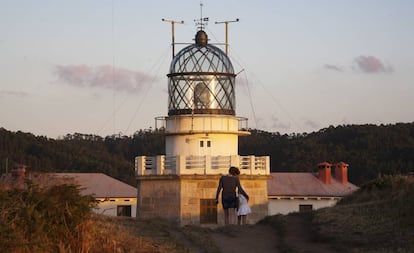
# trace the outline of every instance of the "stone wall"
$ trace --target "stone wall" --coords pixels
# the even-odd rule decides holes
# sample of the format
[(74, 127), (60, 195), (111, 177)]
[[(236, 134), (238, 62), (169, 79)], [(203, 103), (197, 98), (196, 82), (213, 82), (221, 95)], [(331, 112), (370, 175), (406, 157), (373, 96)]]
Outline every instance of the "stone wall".
[(200, 199), (215, 199), (218, 184), (219, 176), (181, 176), (181, 225), (196, 224), (200, 224)]
[(180, 181), (178, 177), (162, 176), (151, 176), (139, 178), (137, 187), (138, 191), (137, 212), (137, 218), (155, 218), (159, 217), (167, 219), (171, 221), (179, 223), (180, 221)]
[[(143, 218), (160, 217), (177, 222), (181, 225), (187, 225), (189, 224), (200, 225), (200, 199), (215, 199), (219, 179), (220, 175), (186, 175), (184, 176), (144, 176), (139, 178), (138, 189), (138, 205), (137, 216)], [(248, 215), (248, 224), (254, 224), (268, 215), (267, 194), (267, 176), (251, 176), (241, 175), (240, 178), (242, 186), (249, 195), (249, 204), (253, 212)], [(224, 225), (224, 216), (221, 201), (221, 194), (217, 208), (217, 216), (218, 225)]]

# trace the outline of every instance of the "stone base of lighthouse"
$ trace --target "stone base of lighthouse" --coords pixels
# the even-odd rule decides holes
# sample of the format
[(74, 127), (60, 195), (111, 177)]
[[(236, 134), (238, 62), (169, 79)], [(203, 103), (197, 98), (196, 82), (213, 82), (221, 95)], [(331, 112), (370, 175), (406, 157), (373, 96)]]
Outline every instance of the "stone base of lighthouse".
[[(157, 217), (166, 219), (182, 226), (191, 224), (198, 225), (224, 225), (224, 216), (220, 196), (218, 205), (215, 205), (214, 201), (220, 175), (149, 175), (149, 176), (138, 176), (138, 191), (137, 218), (153, 218)], [(268, 175), (240, 175), (241, 184), (250, 197), (249, 204), (253, 212), (248, 215), (248, 224), (254, 224), (268, 215), (267, 196), (267, 185)]]

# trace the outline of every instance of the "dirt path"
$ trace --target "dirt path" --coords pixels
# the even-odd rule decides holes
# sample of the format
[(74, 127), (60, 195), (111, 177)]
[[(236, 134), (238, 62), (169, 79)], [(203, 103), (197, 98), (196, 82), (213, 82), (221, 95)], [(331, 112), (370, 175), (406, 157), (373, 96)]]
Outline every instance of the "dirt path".
[(274, 253), (277, 252), (277, 236), (274, 230), (270, 226), (257, 224), (258, 225), (236, 226), (230, 226), (218, 229), (212, 234), (212, 238), (216, 245), (220, 248), (221, 252), (226, 253), (240, 253), (263, 252), (270, 252)]
[(289, 252), (306, 253), (311, 253), (315, 252), (322, 253), (327, 253), (336, 252), (329, 248), (328, 244), (320, 242), (315, 241), (313, 232), (311, 230), (311, 226), (308, 220), (310, 218), (305, 215), (291, 215), (287, 217), (287, 223), (285, 229), (286, 229), (283, 243)]
[(314, 237), (310, 228), (309, 217), (305, 215), (293, 215), (286, 217), (286, 223), (284, 224), (283, 233), (278, 233), (270, 224), (259, 224), (244, 226), (229, 226), (216, 229), (212, 234), (212, 239), (222, 253), (247, 253), (256, 252), (265, 253), (269, 252), (274, 253), (282, 253), (286, 252), (299, 253), (311, 253), (315, 252), (322, 253), (329, 253), (334, 252), (327, 244), (313, 241)]

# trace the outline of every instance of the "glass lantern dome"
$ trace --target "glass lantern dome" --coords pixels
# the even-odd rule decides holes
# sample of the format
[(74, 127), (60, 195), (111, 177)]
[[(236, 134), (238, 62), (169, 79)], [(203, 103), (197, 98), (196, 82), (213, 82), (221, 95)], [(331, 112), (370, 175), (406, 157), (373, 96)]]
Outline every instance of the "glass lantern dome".
[(172, 59), (168, 76), (168, 91), (169, 95), (168, 102), (168, 115), (193, 114), (214, 114), (235, 115), (235, 76), (233, 67), (231, 62), (227, 55), (220, 49), (213, 45), (208, 44), (207, 34), (202, 29), (196, 33), (195, 43), (184, 48)]

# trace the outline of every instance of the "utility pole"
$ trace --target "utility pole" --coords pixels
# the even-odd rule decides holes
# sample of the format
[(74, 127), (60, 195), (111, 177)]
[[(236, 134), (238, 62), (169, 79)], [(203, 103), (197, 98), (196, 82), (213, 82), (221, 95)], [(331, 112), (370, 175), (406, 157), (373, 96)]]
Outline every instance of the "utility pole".
[(182, 21), (168, 20), (163, 18), (162, 21), (171, 23), (172, 33), (172, 58), (174, 58), (175, 54), (175, 43), (174, 30), (175, 32), (174, 27), (175, 23), (182, 24), (184, 24), (184, 21)]
[(225, 41), (226, 39), (225, 43), (226, 49), (225, 47), (226, 55), (228, 55), (228, 44), (229, 46), (228, 41), (228, 24), (231, 23), (235, 22), (239, 22), (239, 21), (238, 17), (236, 20), (227, 21), (215, 22), (215, 24), (223, 24), (224, 22), (225, 26)]

